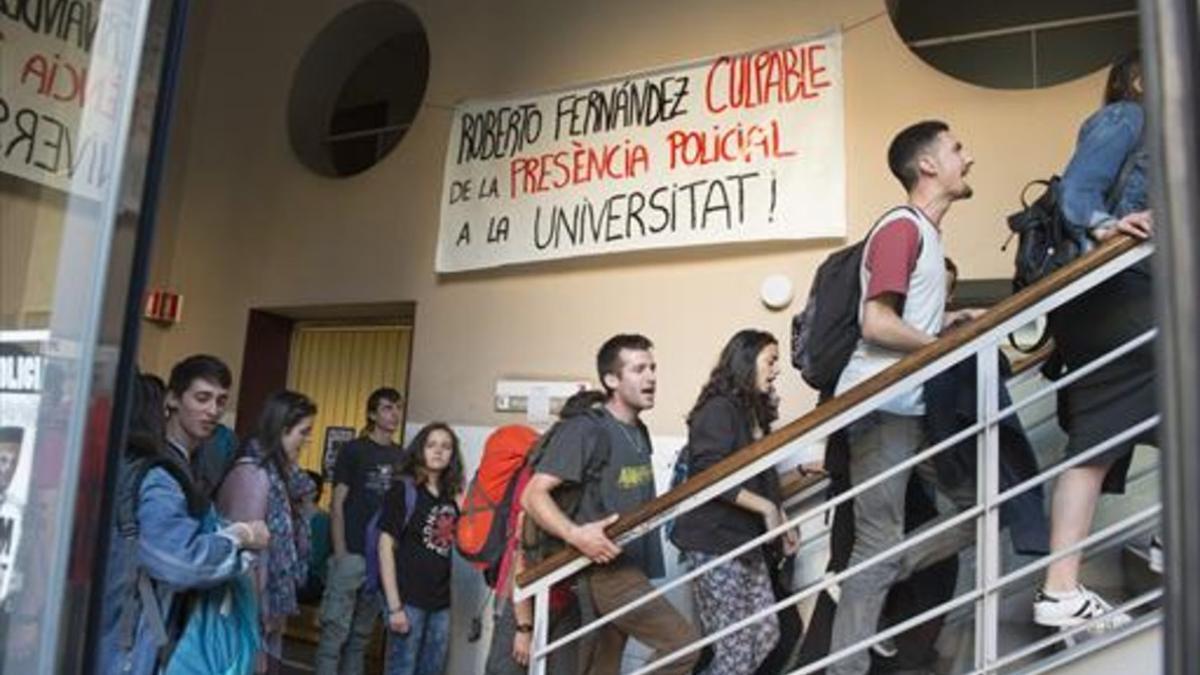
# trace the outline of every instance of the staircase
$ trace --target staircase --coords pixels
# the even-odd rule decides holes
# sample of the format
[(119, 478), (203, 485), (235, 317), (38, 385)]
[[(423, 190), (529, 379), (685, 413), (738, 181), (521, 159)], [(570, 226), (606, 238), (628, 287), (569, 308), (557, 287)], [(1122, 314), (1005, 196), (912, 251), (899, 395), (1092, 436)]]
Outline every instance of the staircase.
[[(783, 460), (791, 448), (816, 443), (875, 409), (881, 402), (922, 383), (965, 358), (977, 356), (980, 422), (828, 501), (822, 501), (820, 488), (810, 486), (789, 503), (791, 521), (697, 570), (686, 571), (649, 594), (549, 645), (545, 620), (549, 587), (585, 569), (591, 563), (569, 548), (525, 571), (517, 580), (516, 598), (535, 598), (534, 658), (529, 672), (544, 673), (546, 653), (601, 626), (617, 615), (654, 597), (683, 591), (693, 576), (799, 525), (806, 540), (801, 563), (801, 591), (653, 663), (632, 666), (633, 675), (650, 672), (676, 657), (697, 650), (748, 623), (790, 604), (804, 605), (838, 581), (958, 523), (974, 520), (980, 525), (976, 548), (960, 555), (959, 589), (953, 599), (795, 673), (803, 675), (941, 614), (947, 621), (937, 645), (939, 673), (991, 673), (1046, 672), (1087, 667), (1089, 672), (1156, 672), (1147, 651), (1161, 652), (1161, 579), (1149, 573), (1139, 554), (1158, 522), (1158, 458), (1155, 449), (1138, 449), (1125, 496), (1102, 499), (1090, 537), (1074, 549), (1085, 553), (1082, 581), (1136, 618), (1129, 626), (1100, 636), (1092, 636), (1082, 627), (1064, 633), (1045, 631), (1031, 622), (1032, 597), (1049, 559), (1017, 556), (999, 529), (999, 504), (1037, 482), (1048, 496), (1054, 475), (1107, 449), (1104, 443), (1064, 463), (1060, 455), (1064, 440), (1056, 422), (1054, 389), (1156, 336), (1152, 330), (1056, 383), (1048, 383), (1033, 370), (1010, 381), (1014, 404), (1039, 455), (1040, 476), (1012, 489), (999, 490), (997, 423), (1014, 408), (1001, 409), (996, 398), (996, 356), (1004, 336), (1150, 255), (1152, 247), (1121, 238), (1112, 241), (989, 310), (981, 319), (909, 356), (882, 373), (831, 400), (620, 519), (606, 533), (620, 545), (655, 531), (659, 526)], [(889, 477), (973, 436), (979, 440), (981, 502), (935, 527), (911, 534), (893, 549), (833, 577), (821, 576), (822, 524), (832, 508)], [(1158, 425), (1156, 416), (1126, 431), (1127, 437)], [(1139, 665), (1131, 671), (1119, 666), (1128, 660)]]
[[(1149, 570), (1147, 549), (1157, 521), (1152, 521), (1113, 538), (1089, 551), (1081, 572), (1081, 582), (1117, 606), (1161, 588), (1162, 578)], [(1104, 529), (1159, 502), (1158, 448), (1140, 445), (1135, 452), (1125, 495), (1101, 498), (1092, 531)], [(1032, 623), (1032, 602), (1040, 576), (1035, 574), (1005, 596), (1001, 603), (999, 628), (1000, 654), (1013, 654), (1054, 636), (1055, 632)], [(1080, 658), (1094, 669), (1107, 652), (1123, 649), (1124, 641), (1089, 637), (1085, 632), (1070, 646), (1055, 643), (1016, 660), (1001, 672), (1012, 673), (1055, 672)], [(1024, 410), (1020, 416), (1043, 468), (1060, 463), (1066, 438), (1057, 422), (1054, 398), (1048, 396)], [(962, 611), (944, 626), (937, 648), (941, 657), (936, 670), (943, 673), (965, 673), (973, 671), (973, 615)], [(1138, 621), (1120, 634), (1142, 633), (1148, 627), (1143, 620), (1152, 617), (1155, 627), (1161, 619), (1161, 598), (1153, 598), (1130, 612)], [(1034, 369), (1008, 383), (1014, 400), (1020, 401), (1045, 386), (1045, 379)], [(964, 555), (960, 565), (958, 594), (968, 591), (972, 584), (974, 557)], [(1015, 554), (1004, 537), (1000, 538), (1005, 545), (1001, 569), (1009, 570), (1032, 561), (1032, 557)], [(1149, 673), (1160, 671), (1141, 668), (1097, 669), (1077, 672)], [(1154, 652), (1156, 662), (1161, 654), (1161, 630), (1154, 630)], [(1045, 509), (1049, 514), (1049, 490)]]

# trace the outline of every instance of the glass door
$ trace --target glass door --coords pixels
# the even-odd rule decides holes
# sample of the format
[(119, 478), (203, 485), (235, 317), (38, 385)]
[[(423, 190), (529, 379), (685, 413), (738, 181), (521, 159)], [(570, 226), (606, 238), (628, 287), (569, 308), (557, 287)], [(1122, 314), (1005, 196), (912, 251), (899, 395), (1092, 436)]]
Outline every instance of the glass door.
[(108, 449), (120, 415), (119, 374), (128, 372), (137, 323), (128, 319), (141, 294), (154, 192), (162, 141), (173, 65), (183, 13), (183, 3), (153, 0), (12, 0), (0, 3), (0, 673), (82, 672), (92, 589), (101, 580), (96, 563), (102, 558)]

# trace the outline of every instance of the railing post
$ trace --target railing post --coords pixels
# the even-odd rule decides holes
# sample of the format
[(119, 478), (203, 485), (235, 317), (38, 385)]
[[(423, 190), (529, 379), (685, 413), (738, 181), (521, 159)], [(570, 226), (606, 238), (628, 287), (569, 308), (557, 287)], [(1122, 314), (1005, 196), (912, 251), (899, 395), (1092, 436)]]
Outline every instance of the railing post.
[(977, 521), (976, 588), (985, 590), (976, 607), (976, 650), (975, 669), (983, 672), (998, 659), (999, 594), (993, 588), (1000, 576), (999, 511), (993, 507), (999, 495), (999, 429), (998, 424), (1000, 375), (999, 370), (999, 338), (994, 335), (985, 339), (976, 354), (977, 366), (977, 419), (986, 425), (977, 436), (977, 499), (984, 507), (981, 519)]
[(533, 641), (528, 671), (530, 675), (546, 675), (546, 667), (548, 656), (542, 653), (548, 643), (548, 629), (550, 620), (549, 605), (549, 593), (551, 588), (547, 585), (543, 585), (536, 593), (534, 597), (534, 626)]

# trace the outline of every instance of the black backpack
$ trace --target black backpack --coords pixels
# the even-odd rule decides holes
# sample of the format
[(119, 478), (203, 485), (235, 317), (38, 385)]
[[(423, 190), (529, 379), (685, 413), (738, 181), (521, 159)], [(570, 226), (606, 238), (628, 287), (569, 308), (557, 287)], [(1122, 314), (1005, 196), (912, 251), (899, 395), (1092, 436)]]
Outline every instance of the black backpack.
[[(1034, 180), (1025, 185), (1020, 196), (1022, 210), (1007, 216), (1007, 222), (1011, 233), (1001, 250), (1006, 251), (1013, 237), (1017, 237), (1017, 246), (1014, 256), (1014, 274), (1012, 282), (1013, 291), (1018, 292), (1074, 260), (1081, 254), (1081, 247), (1071, 236), (1059, 204), (1060, 177), (1056, 175), (1047, 180)], [(1029, 202), (1027, 198), (1030, 188), (1043, 185), (1044, 190), (1036, 200)]]
[[(137, 515), (140, 498), (141, 484), (152, 469), (159, 468), (166, 470), (181, 487), (187, 500), (189, 514), (200, 518), (209, 508), (210, 503), (206, 495), (195, 485), (187, 468), (155, 443), (144, 437), (134, 436), (120, 458), (115, 508), (116, 531), (117, 537), (111, 545), (125, 548), (124, 560), (126, 567), (117, 573), (123, 578), (127, 591), (120, 601), (117, 643), (122, 652), (128, 653), (133, 646), (139, 616), (144, 614), (158, 649), (158, 664), (163, 664), (168, 660), (184, 626), (176, 618), (166, 616), (159, 605), (155, 591), (155, 582), (138, 561), (138, 539), (140, 531)], [(188, 594), (182, 593), (181, 602), (188, 601)]]
[(814, 276), (809, 295), (803, 310), (794, 316), (792, 322), (792, 364), (811, 387), (825, 394), (832, 393), (860, 338), (859, 307), (861, 300), (860, 272), (866, 243), (880, 222), (894, 214), (897, 209), (903, 209), (917, 215), (910, 207), (902, 206), (888, 211), (875, 223), (862, 240), (831, 254), (822, 262)]
[[(1007, 223), (1011, 232), (1001, 250), (1006, 251), (1014, 235), (1018, 240), (1014, 261), (1013, 291), (1017, 292), (1070, 263), (1082, 253), (1080, 245), (1071, 235), (1059, 201), (1061, 178), (1056, 175), (1046, 180), (1035, 180), (1026, 184), (1020, 194), (1021, 210), (1007, 216)], [(1112, 212), (1120, 198), (1139, 153), (1137, 146), (1124, 159), (1116, 180), (1107, 193), (1105, 201), (1106, 209)], [(1030, 187), (1043, 186), (1045, 191), (1032, 203), (1027, 200)]]
[[(1018, 240), (1014, 260), (1013, 293), (1018, 292), (1068, 264), (1081, 255), (1082, 249), (1079, 243), (1072, 237), (1059, 200), (1061, 177), (1055, 175), (1046, 180), (1034, 180), (1025, 185), (1020, 194), (1022, 209), (1008, 216), (1007, 223), (1011, 232), (1001, 250), (1006, 251), (1014, 235)], [(1138, 155), (1139, 144), (1124, 159), (1116, 180), (1107, 193), (1105, 201), (1106, 209), (1112, 212), (1120, 198)], [(1019, 345), (1014, 334), (1009, 334), (1009, 342), (1020, 352), (1033, 353), (1042, 348), (1051, 338), (1050, 330), (1044, 330), (1033, 345)], [(1029, 188), (1043, 185), (1043, 193), (1031, 203), (1027, 199)]]

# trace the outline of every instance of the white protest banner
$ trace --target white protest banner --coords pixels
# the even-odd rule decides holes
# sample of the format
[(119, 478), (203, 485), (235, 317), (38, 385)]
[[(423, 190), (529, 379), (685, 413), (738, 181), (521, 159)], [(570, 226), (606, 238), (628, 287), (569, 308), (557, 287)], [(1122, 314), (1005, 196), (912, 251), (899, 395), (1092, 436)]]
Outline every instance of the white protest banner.
[(114, 174), (116, 126), (125, 71), (113, 65), (129, 47), (133, 17), (127, 15), (126, 3), (95, 0), (0, 0), (0, 170), (53, 188), (96, 199)]
[(501, 101), (466, 102), (455, 109), (445, 166), (436, 271), (452, 272), (624, 251), (748, 241), (842, 237), (846, 232), (842, 34), (834, 33), (806, 41), (604, 81), (557, 92)]

